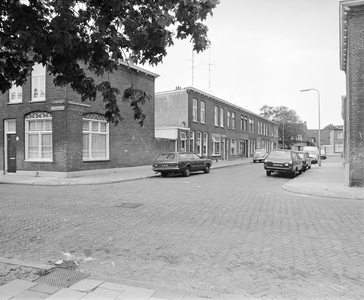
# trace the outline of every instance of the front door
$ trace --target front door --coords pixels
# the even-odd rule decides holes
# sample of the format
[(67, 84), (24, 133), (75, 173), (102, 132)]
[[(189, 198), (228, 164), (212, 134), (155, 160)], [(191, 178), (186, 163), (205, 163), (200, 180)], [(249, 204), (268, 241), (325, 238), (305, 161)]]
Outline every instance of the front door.
[(8, 166), (7, 172), (15, 173), (16, 171), (16, 135), (14, 134), (7, 134), (7, 168)]

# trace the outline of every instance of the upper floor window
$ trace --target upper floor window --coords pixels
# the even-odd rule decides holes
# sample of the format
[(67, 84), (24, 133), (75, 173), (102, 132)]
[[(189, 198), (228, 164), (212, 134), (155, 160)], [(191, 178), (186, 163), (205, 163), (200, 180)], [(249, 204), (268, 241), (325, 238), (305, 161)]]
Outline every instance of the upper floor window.
[(254, 133), (254, 119), (250, 118), (249, 117), (250, 127), (250, 132), (253, 133)]
[(227, 111), (227, 127), (230, 128), (231, 126), (231, 112), (229, 111)]
[(198, 110), (197, 103), (197, 99), (193, 98), (193, 112), (192, 110), (193, 116), (193, 121), (195, 122), (199, 121), (197, 119)]
[(337, 134), (337, 138), (342, 139), (343, 137), (343, 133), (342, 132)]
[(16, 86), (14, 83), (9, 91), (9, 103), (18, 103), (22, 102), (22, 87), (20, 86)]
[(35, 64), (33, 67), (31, 82), (31, 101), (44, 101), (45, 99), (45, 79), (46, 67), (41, 64)]
[(25, 119), (25, 159), (29, 161), (52, 161), (52, 115), (47, 112), (34, 112), (27, 115)]
[(218, 106), (215, 106), (214, 109), (214, 124), (215, 126), (219, 126), (219, 110)]
[(220, 127), (224, 127), (224, 108), (220, 108)]
[(97, 114), (86, 114), (83, 118), (82, 128), (83, 134), (83, 160), (102, 160), (109, 159), (109, 125), (104, 116)]
[(205, 123), (205, 102), (201, 101), (200, 104), (200, 121), (201, 123)]

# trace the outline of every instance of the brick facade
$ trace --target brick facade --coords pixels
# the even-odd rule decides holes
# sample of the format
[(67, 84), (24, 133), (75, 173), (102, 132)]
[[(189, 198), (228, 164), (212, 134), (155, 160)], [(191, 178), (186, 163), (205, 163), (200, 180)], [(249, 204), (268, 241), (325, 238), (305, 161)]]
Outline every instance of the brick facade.
[[(189, 151), (219, 160), (229, 160), (251, 157), (255, 148), (265, 148), (268, 150), (278, 147), (278, 125), (254, 113), (194, 88), (188, 86), (188, 88), (165, 92), (156, 93), (156, 129), (161, 129), (160, 138), (168, 128), (175, 133), (176, 150), (180, 151), (184, 148)], [(187, 137), (186, 142), (181, 141), (181, 132), (185, 132)], [(245, 129), (242, 124), (242, 118), (247, 120), (247, 125)], [(254, 124), (250, 125), (250, 120), (254, 120)], [(217, 110), (217, 113), (215, 121), (215, 110)], [(179, 116), (174, 116), (177, 111)], [(158, 131), (155, 136), (159, 136)]]
[[(8, 164), (8, 139), (11, 134), (16, 134), (16, 172), (40, 172), (67, 172), (135, 166), (151, 164), (158, 153), (169, 149), (169, 142), (154, 139), (154, 99), (142, 107), (147, 116), (142, 128), (133, 118), (133, 113), (128, 103), (121, 102), (123, 90), (131, 85), (131, 76), (135, 86), (146, 91), (154, 96), (154, 84), (156, 75), (137, 67), (128, 68), (122, 64), (118, 71), (109, 75), (109, 79), (113, 85), (118, 87), (120, 91), (118, 103), (124, 120), (116, 126), (109, 124), (109, 158), (102, 160), (92, 160), (84, 161), (83, 156), (83, 132), (82, 121), (85, 114), (90, 113), (103, 115), (105, 111), (103, 100), (98, 96), (95, 102), (82, 102), (81, 97), (68, 86), (64, 87), (56, 87), (53, 83), (53, 79), (50, 75), (46, 74), (46, 92), (45, 101), (39, 102), (31, 102), (31, 80), (28, 80), (22, 88), (22, 101), (18, 103), (9, 103), (9, 92), (0, 95), (0, 170), (7, 174), (11, 160)], [(52, 161), (26, 161), (26, 136), (25, 119), (31, 112), (45, 112), (51, 114), (52, 126)], [(6, 125), (8, 120), (16, 120), (16, 132), (6, 132)], [(97, 83), (104, 78), (94, 76)]]
[(346, 165), (346, 181), (349, 186), (355, 186), (364, 187), (364, 91), (364, 0), (352, 0), (350, 1), (340, 1), (340, 14), (341, 64), (341, 68), (346, 74), (346, 100), (344, 100), (343, 110), (344, 126), (345, 134), (344, 150)]

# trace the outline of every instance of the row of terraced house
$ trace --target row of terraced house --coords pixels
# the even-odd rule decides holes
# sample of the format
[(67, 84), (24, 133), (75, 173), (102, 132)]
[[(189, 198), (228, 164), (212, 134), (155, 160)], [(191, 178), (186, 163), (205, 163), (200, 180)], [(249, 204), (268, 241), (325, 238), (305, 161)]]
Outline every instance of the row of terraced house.
[[(108, 123), (104, 116), (104, 104), (99, 94), (96, 101), (81, 101), (81, 97), (68, 86), (56, 87), (53, 82), (53, 77), (47, 73), (47, 66), (35, 65), (28, 81), (22, 86), (14, 86), (4, 94), (0, 94), (0, 168), (3, 174), (14, 173), (38, 176), (42, 175), (71, 177), (78, 171), (118, 168), (150, 164), (161, 151), (190, 151), (219, 160), (240, 159), (250, 157), (255, 148), (265, 148), (269, 150), (278, 146), (278, 125), (256, 114), (218, 98), (193, 88), (180, 89), (168, 92), (155, 94), (155, 81), (158, 75), (134, 65), (120, 64), (118, 71), (107, 75), (112, 84), (120, 89), (122, 94), (123, 90), (131, 85), (131, 79), (135, 86), (155, 96), (154, 101), (147, 102), (143, 108), (147, 116), (142, 128), (133, 118), (133, 114), (128, 104), (118, 99), (124, 120), (116, 126)], [(107, 79), (94, 75), (96, 82)]]

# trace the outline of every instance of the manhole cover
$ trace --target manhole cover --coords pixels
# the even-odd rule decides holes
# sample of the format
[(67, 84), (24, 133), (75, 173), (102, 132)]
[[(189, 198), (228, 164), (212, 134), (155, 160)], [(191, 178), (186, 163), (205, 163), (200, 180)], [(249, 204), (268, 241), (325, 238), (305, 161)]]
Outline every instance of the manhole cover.
[(67, 288), (81, 280), (86, 278), (89, 276), (86, 274), (75, 271), (69, 270), (68, 269), (56, 268), (55, 270), (48, 274), (33, 281), (35, 282), (42, 283), (51, 286), (59, 287), (63, 288)]
[(115, 207), (128, 208), (137, 208), (143, 205), (142, 203), (122, 203), (120, 204), (115, 206)]

